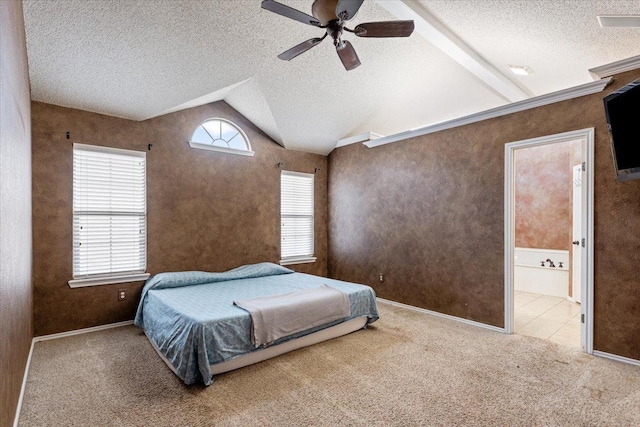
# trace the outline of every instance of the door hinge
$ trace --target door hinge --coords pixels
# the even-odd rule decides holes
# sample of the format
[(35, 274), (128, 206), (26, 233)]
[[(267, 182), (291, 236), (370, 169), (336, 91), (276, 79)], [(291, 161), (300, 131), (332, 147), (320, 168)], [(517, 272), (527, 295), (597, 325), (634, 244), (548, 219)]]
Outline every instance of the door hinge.
[(585, 323), (585, 315), (583, 314), (581, 314), (581, 323)]
[(584, 238), (582, 238), (582, 247), (586, 247), (586, 239)]
[(586, 162), (583, 162), (582, 165), (582, 171), (586, 171)]

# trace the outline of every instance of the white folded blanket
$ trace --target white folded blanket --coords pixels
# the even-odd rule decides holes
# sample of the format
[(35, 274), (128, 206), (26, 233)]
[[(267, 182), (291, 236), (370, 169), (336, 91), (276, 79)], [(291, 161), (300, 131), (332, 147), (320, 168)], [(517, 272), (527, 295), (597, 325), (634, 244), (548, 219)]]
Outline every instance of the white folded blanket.
[(261, 297), (238, 301), (234, 301), (235, 305), (249, 312), (252, 319), (252, 342), (257, 347), (265, 345), (283, 337), (350, 316), (350, 306), (347, 294), (326, 284), (317, 288)]

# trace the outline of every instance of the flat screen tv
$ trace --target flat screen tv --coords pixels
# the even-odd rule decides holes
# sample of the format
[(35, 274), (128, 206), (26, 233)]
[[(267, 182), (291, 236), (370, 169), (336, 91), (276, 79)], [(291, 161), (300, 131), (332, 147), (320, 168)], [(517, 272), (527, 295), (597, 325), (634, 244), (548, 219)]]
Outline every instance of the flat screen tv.
[(621, 88), (604, 98), (605, 111), (612, 142), (613, 159), (618, 181), (625, 181), (633, 179), (640, 179), (640, 79)]

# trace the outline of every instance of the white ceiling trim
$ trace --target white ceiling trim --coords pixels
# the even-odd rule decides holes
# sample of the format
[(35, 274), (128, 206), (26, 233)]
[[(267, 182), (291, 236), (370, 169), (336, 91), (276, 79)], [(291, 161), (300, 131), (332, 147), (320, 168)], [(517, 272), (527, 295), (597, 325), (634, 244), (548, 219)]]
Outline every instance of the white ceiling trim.
[(335, 148), (341, 147), (352, 144), (356, 143), (360, 143), (368, 141), (378, 139), (384, 136), (376, 133), (370, 132), (365, 133), (345, 138), (339, 140), (336, 145)]
[(597, 67), (588, 70), (595, 80), (621, 73), (633, 70), (640, 68), (640, 55), (639, 55)]
[(631, 28), (640, 27), (640, 15), (598, 15), (597, 18), (599, 23), (601, 27), (606, 28)]
[(413, 20), (415, 24), (415, 31), (481, 80), (497, 93), (508, 101), (514, 102), (523, 100), (533, 96), (532, 92), (508, 78), (481, 56), (428, 11), (414, 0), (389, 1), (381, 0), (376, 0), (378, 4), (400, 19)]
[(574, 87), (527, 99), (466, 116), (412, 130), (402, 132), (380, 138), (374, 141), (365, 142), (364, 145), (370, 148), (404, 140), (411, 138), (473, 123), (551, 104), (567, 100), (600, 92), (612, 81), (611, 77), (599, 80)]

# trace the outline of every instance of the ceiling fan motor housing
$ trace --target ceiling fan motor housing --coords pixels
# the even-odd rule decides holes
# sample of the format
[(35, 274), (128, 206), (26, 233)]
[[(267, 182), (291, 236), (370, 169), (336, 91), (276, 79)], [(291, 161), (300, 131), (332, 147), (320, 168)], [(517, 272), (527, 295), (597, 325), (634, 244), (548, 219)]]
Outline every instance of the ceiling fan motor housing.
[(359, 24), (354, 31), (344, 26), (346, 21), (352, 20), (365, 0), (315, 0), (312, 6), (312, 16), (288, 6), (273, 0), (262, 0), (262, 8), (305, 24), (325, 29), (326, 33), (320, 38), (316, 37), (302, 42), (277, 56), (281, 59), (289, 61), (317, 45), (328, 36), (332, 38), (339, 57), (346, 70), (351, 70), (359, 66), (360, 62), (357, 53), (349, 41), (342, 39), (343, 30), (353, 33), (358, 37), (409, 37), (414, 29), (414, 21), (382, 21)]
[(327, 25), (326, 33), (334, 40), (334, 45), (338, 45), (341, 44), (341, 38), (343, 31), (343, 25), (344, 25), (342, 21), (335, 19), (337, 20), (331, 20)]

